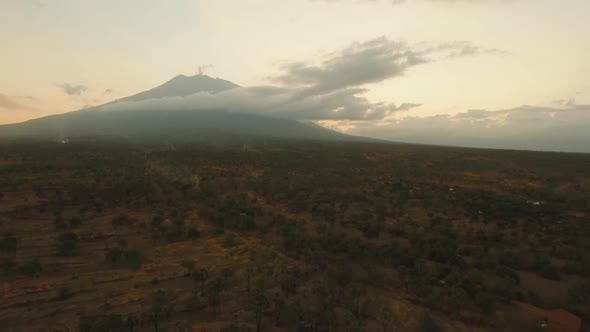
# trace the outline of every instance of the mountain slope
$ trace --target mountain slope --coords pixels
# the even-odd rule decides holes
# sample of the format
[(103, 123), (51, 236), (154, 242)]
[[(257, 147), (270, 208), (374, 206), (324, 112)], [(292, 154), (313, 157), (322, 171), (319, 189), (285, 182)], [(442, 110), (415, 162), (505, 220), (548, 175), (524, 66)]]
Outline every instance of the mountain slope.
[(240, 87), (240, 86), (232, 82), (224, 80), (218, 78), (214, 79), (206, 75), (199, 75), (191, 76), (179, 75), (155, 88), (127, 97), (120, 99), (114, 102), (125, 101), (136, 101), (168, 97), (184, 97), (199, 92), (217, 93), (231, 89)]
[(112, 111), (102, 111), (102, 106), (122, 102), (134, 102), (149, 99), (186, 96), (201, 92), (216, 93), (240, 87), (238, 85), (218, 78), (214, 79), (205, 75), (197, 75), (190, 77), (180, 75), (158, 87), (96, 107), (78, 111), (36, 119), (17, 124), (0, 126), (0, 138), (70, 139), (78, 137), (93, 138), (107, 137), (141, 141), (149, 140), (198, 141), (225, 139), (229, 137), (269, 137), (293, 139), (330, 140), (363, 140), (314, 125), (297, 121), (242, 113), (235, 113), (220, 109), (201, 110), (197, 104), (194, 110), (188, 110)]

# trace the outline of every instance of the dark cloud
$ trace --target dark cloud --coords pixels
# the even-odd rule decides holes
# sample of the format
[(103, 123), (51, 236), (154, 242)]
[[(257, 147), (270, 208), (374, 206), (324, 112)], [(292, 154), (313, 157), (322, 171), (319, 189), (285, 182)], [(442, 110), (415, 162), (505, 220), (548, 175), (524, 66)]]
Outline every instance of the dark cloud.
[(103, 93), (106, 94), (110, 94), (114, 91), (112, 89), (108, 88), (106, 89), (105, 89)]
[(56, 85), (57, 87), (61, 89), (67, 94), (73, 96), (81, 96), (88, 89), (87, 86), (83, 85), (74, 85), (67, 83), (63, 83), (65, 84), (60, 84)]

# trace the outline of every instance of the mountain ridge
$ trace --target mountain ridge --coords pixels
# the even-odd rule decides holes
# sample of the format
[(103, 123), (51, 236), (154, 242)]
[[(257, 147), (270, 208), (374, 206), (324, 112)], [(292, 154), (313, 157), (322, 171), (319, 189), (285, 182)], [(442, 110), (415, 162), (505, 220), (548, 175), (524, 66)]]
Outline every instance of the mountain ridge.
[(111, 106), (121, 102), (135, 102), (152, 99), (183, 97), (198, 93), (209, 93), (214, 94), (233, 89), (240, 88), (238, 84), (219, 78), (199, 74), (192, 76), (178, 75), (158, 86), (148, 90), (101, 105), (81, 110), (34, 119), (20, 123), (0, 126), (0, 138), (32, 138), (50, 140), (60, 140), (78, 137), (116, 137), (138, 141), (168, 140), (199, 141), (218, 138), (223, 139), (234, 136), (245, 137), (249, 136), (275, 138), (319, 140), (371, 140), (371, 139), (346, 135), (315, 124), (309, 124), (298, 121), (263, 115), (235, 112), (225, 109), (200, 109), (198, 104), (191, 111), (170, 109), (131, 111), (105, 111), (101, 108), (107, 105)]

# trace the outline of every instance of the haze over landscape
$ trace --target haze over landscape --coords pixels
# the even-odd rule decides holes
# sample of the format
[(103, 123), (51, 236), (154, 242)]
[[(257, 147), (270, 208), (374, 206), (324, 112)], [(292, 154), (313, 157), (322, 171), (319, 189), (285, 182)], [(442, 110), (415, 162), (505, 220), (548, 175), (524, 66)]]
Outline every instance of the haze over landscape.
[(497, 148), (590, 152), (590, 147), (584, 143), (590, 139), (590, 79), (581, 73), (590, 72), (590, 47), (584, 39), (590, 31), (590, 24), (585, 15), (590, 9), (588, 1), (572, 0), (563, 2), (522, 0), (456, 1), (368, 1), (338, 0), (294, 1), (287, 4), (270, 1), (164, 1), (87, 2), (27, 0), (1, 3), (0, 15), (3, 59), (0, 63), (0, 123), (14, 123), (48, 115), (90, 108), (153, 88), (182, 73), (189, 77), (203, 73), (233, 82), (234, 89), (193, 89), (179, 95), (163, 93), (144, 100), (124, 99), (103, 109), (112, 111), (157, 109), (162, 111), (215, 109), (309, 122), (348, 134), (402, 142)]
[(0, 332), (590, 332), (590, 21), (589, 0), (0, 0)]

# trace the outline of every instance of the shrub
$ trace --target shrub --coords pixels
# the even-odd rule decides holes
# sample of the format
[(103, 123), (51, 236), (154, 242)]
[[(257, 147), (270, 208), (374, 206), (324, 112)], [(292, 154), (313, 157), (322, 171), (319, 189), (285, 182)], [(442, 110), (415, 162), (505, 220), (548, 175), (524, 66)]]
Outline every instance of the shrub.
[(507, 279), (509, 279), (513, 281), (517, 284), (521, 283), (520, 282), (520, 278), (516, 272), (509, 268), (504, 266), (498, 266), (496, 269), (496, 274), (501, 277)]
[(442, 330), (432, 318), (428, 313), (424, 313), (420, 318), (419, 323), (419, 330), (423, 332), (441, 332)]
[(0, 270), (5, 273), (8, 273), (14, 270), (16, 267), (17, 266), (13, 259), (9, 258), (6, 258), (0, 261)]
[(82, 220), (83, 219), (75, 217), (77, 218), (72, 218), (69, 222), (70, 227), (75, 228), (79, 227), (82, 223)]
[(541, 268), (540, 274), (543, 278), (551, 280), (559, 280), (561, 279), (559, 271), (552, 265), (546, 265)]
[(231, 277), (235, 274), (235, 270), (234, 269), (230, 267), (225, 267), (221, 272), (221, 276), (226, 279)]
[(8, 233), (6, 233), (3, 238), (0, 242), (0, 251), (14, 252), (17, 248), (17, 244), (18, 242), (16, 238), (12, 235)]
[(181, 267), (182, 265), (185, 269), (185, 276), (190, 276), (190, 274), (195, 267), (195, 263), (193, 260), (187, 259), (183, 259), (181, 262)]
[(115, 263), (119, 261), (123, 254), (123, 251), (119, 248), (111, 248), (107, 250), (106, 256), (107, 260), (113, 263)]
[(495, 303), (492, 297), (486, 294), (479, 292), (475, 297), (475, 304), (485, 313), (489, 313), (493, 311)]
[(121, 316), (110, 315), (108, 316), (96, 318), (96, 317), (81, 318), (79, 326), (80, 326), (80, 331), (87, 332), (96, 332), (111, 331), (115, 332), (128, 330), (124, 321)]
[(537, 307), (542, 307), (543, 305), (542, 299), (540, 297), (537, 293), (533, 291), (529, 291), (527, 295), (528, 297), (529, 303)]
[(138, 268), (142, 265), (143, 261), (143, 254), (137, 250), (129, 250), (125, 252), (125, 259), (128, 264), (132, 267), (134, 268)]
[(575, 305), (583, 305), (587, 304), (590, 298), (590, 283), (586, 282), (587, 283), (577, 283), (570, 287), (568, 291), (568, 300), (570, 304)]
[(73, 254), (76, 248), (78, 240), (78, 235), (72, 232), (66, 232), (68, 233), (63, 233), (59, 236), (58, 241), (59, 241), (58, 250), (61, 255), (65, 255), (68, 256)]
[(194, 227), (189, 227), (187, 230), (187, 234), (188, 238), (192, 239), (196, 239), (196, 238), (200, 237), (200, 233), (197, 228), (193, 226)]
[(233, 236), (229, 235), (225, 237), (223, 241), (223, 247), (226, 248), (231, 248), (236, 246), (237, 244), (237, 242)]
[(152, 226), (156, 228), (160, 227), (160, 226), (164, 221), (164, 216), (162, 213), (158, 213), (160, 214), (155, 215), (152, 220)]
[(34, 261), (29, 262), (22, 265), (17, 268), (18, 272), (23, 274), (32, 275), (37, 275), (41, 273), (42, 271), (42, 267), (39, 261), (38, 260), (34, 260)]
[(112, 219), (112, 226), (115, 227), (125, 225), (132, 225), (137, 223), (138, 221), (137, 219), (124, 215), (120, 215)]
[(67, 225), (63, 219), (59, 216), (53, 220), (53, 224), (56, 229), (58, 230), (62, 230), (68, 227), (67, 226)]
[(518, 269), (522, 267), (522, 263), (519, 257), (512, 252), (511, 251), (507, 251), (500, 255), (499, 260), (499, 264), (505, 265), (509, 267), (514, 269)]

